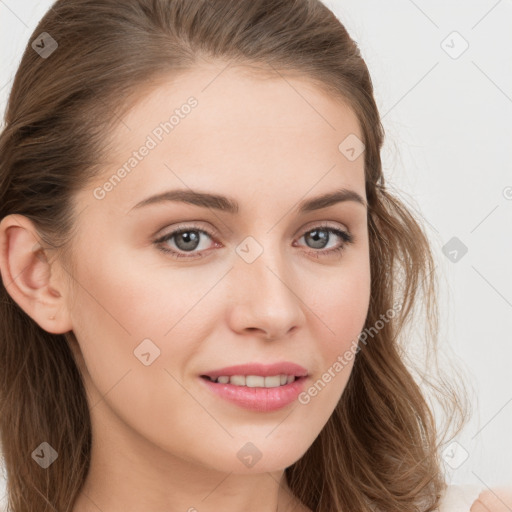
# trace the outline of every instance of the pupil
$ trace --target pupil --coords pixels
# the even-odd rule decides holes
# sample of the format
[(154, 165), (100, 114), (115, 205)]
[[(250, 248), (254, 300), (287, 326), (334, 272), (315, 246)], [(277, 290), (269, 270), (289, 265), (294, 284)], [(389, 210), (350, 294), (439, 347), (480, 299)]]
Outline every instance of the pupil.
[[(177, 240), (176, 242), (180, 249), (185, 250), (192, 250), (196, 248), (199, 237), (194, 232), (190, 232), (188, 231), (178, 235)], [(185, 241), (185, 245), (184, 247), (180, 247), (181, 244), (178, 243), (179, 240), (183, 240)], [(192, 248), (191, 246), (186, 244), (193, 244)], [(192, 233), (192, 235), (189, 234)]]
[[(313, 240), (316, 244), (319, 240), (320, 242), (320, 247), (314, 247), (317, 248), (323, 248), (328, 237), (325, 230), (315, 230), (310, 232), (311, 234), (309, 235)], [(321, 236), (320, 233), (324, 233)]]

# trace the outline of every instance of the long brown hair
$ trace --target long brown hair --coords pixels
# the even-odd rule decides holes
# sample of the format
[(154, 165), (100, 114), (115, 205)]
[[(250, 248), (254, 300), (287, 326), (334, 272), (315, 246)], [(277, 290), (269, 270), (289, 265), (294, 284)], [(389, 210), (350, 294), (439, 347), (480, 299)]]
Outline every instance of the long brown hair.
[[(73, 207), (74, 194), (98, 175), (108, 154), (107, 136), (144, 90), (201, 64), (202, 59), (255, 64), (305, 77), (332, 96), (347, 101), (357, 115), (363, 134), (371, 268), (371, 299), (364, 330), (373, 333), (357, 353), (349, 381), (332, 416), (307, 452), (284, 472), (292, 492), (314, 512), (357, 511), (429, 512), (435, 509), (446, 486), (439, 449), (453, 422), (457, 434), (463, 427), (469, 405), (464, 391), (441, 375), (437, 362), (438, 307), (436, 267), (428, 239), (415, 215), (385, 184), (380, 155), (384, 134), (368, 70), (357, 46), (335, 15), (318, 0), (58, 0), (40, 21), (29, 42), (45, 31), (59, 44), (56, 50), (44, 59), (27, 43), (9, 96), (0, 143), (0, 219), (11, 213), (27, 216), (35, 225), (44, 246), (52, 248), (73, 275), (72, 241), (77, 214)], [(4, 282), (0, 288), (0, 433), (7, 478), (9, 512), (71, 511), (85, 478), (90, 464), (91, 425), (84, 387), (70, 344), (74, 333), (59, 335), (45, 332), (11, 299)], [(407, 361), (407, 346), (414, 339), (421, 339), (431, 359), (428, 372), (413, 376), (412, 363)], [(56, 461), (45, 470), (35, 463), (30, 454), (45, 440), (59, 453)], [(427, 396), (431, 392), (445, 414), (444, 430), (437, 423)], [(401, 311), (383, 323), (382, 314), (391, 310), (397, 300)], [(407, 331), (418, 313), (426, 329)]]

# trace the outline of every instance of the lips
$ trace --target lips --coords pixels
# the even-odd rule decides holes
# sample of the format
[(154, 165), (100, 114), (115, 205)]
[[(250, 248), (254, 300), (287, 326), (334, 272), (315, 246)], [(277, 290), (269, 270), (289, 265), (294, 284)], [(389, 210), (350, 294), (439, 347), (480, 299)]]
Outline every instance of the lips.
[(280, 362), (268, 365), (257, 363), (241, 364), (208, 371), (202, 374), (201, 377), (208, 377), (212, 380), (214, 380), (221, 376), (226, 376), (230, 377), (235, 375), (250, 376), (248, 375), (267, 377), (284, 374), (287, 375), (292, 375), (296, 377), (304, 377), (308, 375), (308, 371), (303, 367), (295, 363), (289, 362)]
[[(308, 379), (308, 371), (303, 367), (297, 364), (289, 362), (282, 362), (268, 365), (253, 363), (226, 367), (212, 370), (200, 375), (201, 385), (206, 387), (213, 394), (239, 407), (262, 413), (274, 411), (284, 408), (294, 402), (303, 390)], [(286, 376), (286, 383), (281, 379)]]

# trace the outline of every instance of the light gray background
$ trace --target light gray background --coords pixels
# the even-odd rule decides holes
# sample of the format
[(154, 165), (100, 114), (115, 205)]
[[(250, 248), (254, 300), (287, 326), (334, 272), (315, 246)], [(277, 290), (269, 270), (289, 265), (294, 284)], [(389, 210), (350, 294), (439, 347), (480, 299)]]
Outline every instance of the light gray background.
[[(388, 183), (422, 220), (432, 242), (441, 279), (442, 346), (451, 359), (455, 358), (467, 373), (470, 386), (475, 388), (475, 415), (446, 455), (445, 465), (450, 483), (475, 483), (485, 487), (512, 483), (512, 284), (510, 266), (512, 248), (512, 0), (451, 1), (441, 0), (325, 0), (360, 46), (373, 79), (375, 94), (386, 132), (383, 160)], [(0, 0), (0, 110), (3, 114), (12, 79), (24, 49), (37, 23), (53, 2), (46, 0)], [(441, 248), (456, 236), (469, 251), (452, 262)], [(0, 480), (0, 499), (5, 491)], [(467, 43), (468, 49), (459, 55)]]

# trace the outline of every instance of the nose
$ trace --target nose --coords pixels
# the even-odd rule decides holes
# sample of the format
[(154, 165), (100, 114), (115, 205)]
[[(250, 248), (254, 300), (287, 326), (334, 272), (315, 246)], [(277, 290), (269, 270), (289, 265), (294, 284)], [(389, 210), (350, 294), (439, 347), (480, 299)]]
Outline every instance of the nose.
[(280, 255), (278, 250), (265, 250), (258, 258), (250, 263), (241, 258), (230, 273), (232, 295), (230, 299), (231, 309), (229, 313), (229, 322), (232, 329), (239, 334), (246, 332), (257, 333), (262, 337), (269, 340), (282, 339), (304, 324), (306, 317), (304, 310), (305, 306), (303, 294), (304, 288), (300, 281), (300, 276), (296, 276)]

